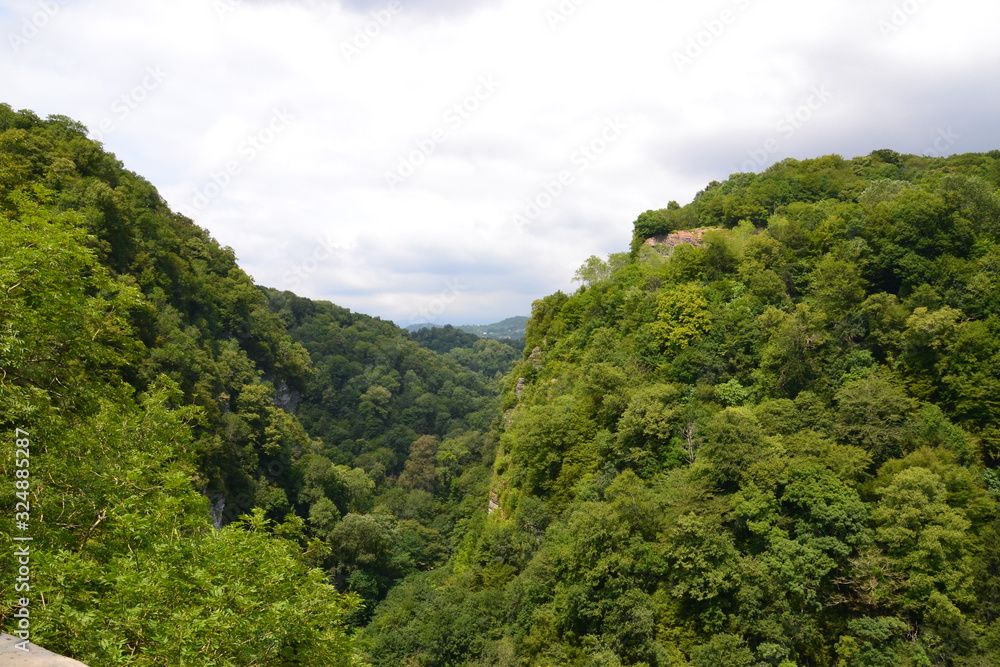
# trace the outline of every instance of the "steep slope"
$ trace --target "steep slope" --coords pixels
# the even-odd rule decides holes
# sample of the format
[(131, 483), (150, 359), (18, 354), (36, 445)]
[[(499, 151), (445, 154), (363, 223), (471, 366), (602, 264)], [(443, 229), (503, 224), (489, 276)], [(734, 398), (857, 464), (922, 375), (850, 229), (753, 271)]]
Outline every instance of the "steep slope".
[[(625, 665), (758, 666), (986, 665), (1000, 663), (1000, 587), (997, 532), (1000, 441), (1000, 152), (934, 159), (877, 151), (866, 157), (783, 161), (761, 174), (736, 174), (724, 183), (713, 183), (690, 204), (644, 213), (636, 222), (631, 252), (589, 261), (577, 274), (584, 285), (573, 295), (555, 294), (535, 302), (523, 360), (505, 382), (505, 417), (489, 503), (468, 533), (449, 570), (412, 577), (389, 594), (366, 633), (374, 664)], [(714, 228), (694, 243), (647, 245), (645, 240), (680, 230)]]
[(308, 538), (301, 521), (276, 525), (259, 510), (221, 530), (212, 530), (207, 496), (244, 496), (248, 513), (265, 486), (258, 473), (260, 463), (311, 445), (301, 426), (270, 402), (274, 382), (297, 385), (308, 373), (308, 358), (267, 311), (265, 298), (223, 249), (187, 220), (170, 213), (149, 184), (125, 170), (68, 118), (45, 120), (0, 105), (0, 423), (9, 443), (0, 459), (0, 502), (6, 510), (0, 521), (3, 541), (19, 546), (6, 552), (3, 573), (18, 572), (17, 599), (6, 595), (0, 607), (0, 628), (92, 665), (159, 664), (249, 664), (253, 662), (348, 665), (353, 657), (346, 622), (359, 600), (330, 586), (302, 548)]
[[(87, 138), (85, 128), (66, 117), (40, 118), (0, 106), (0, 428), (24, 449), (8, 448), (0, 459), (0, 476), (17, 484), (0, 484), (2, 538), (32, 537), (30, 588), (19, 590), (29, 602), (31, 641), (92, 664), (349, 664), (354, 658), (351, 626), (365, 621), (373, 606), (400, 577), (443, 564), (455, 547), (455, 532), (486, 496), (496, 444), (488, 426), (498, 413), (497, 380), (420, 347), (402, 329), (331, 305), (259, 288), (237, 265), (231, 249), (221, 247), (190, 220), (171, 212), (152, 186)], [(23, 608), (7, 599), (0, 602), (0, 630), (18, 631)]]
[(286, 324), (291, 335), (308, 351), (314, 370), (297, 402), (296, 415), (316, 444), (308, 455), (298, 459), (294, 466), (299, 481), (296, 510), (309, 519), (310, 529), (330, 546), (323, 563), (341, 585), (370, 600), (369, 611), (403, 575), (444, 565), (454, 549), (458, 533), (486, 495), (497, 443), (489, 428), (499, 414), (499, 380), (472, 369), (490, 363), (489, 349), (469, 350), (464, 365), (416, 344), (405, 330), (373, 317), (357, 314), (329, 303), (314, 301), (267, 289), (271, 309)]

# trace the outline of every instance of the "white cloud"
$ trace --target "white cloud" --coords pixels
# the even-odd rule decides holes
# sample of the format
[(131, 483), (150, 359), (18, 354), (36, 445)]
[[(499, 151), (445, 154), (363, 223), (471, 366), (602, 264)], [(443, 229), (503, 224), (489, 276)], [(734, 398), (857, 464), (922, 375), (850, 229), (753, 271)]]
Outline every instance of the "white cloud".
[[(114, 121), (102, 140), (131, 169), (149, 178), (174, 208), (184, 210), (222, 242), (235, 248), (243, 266), (262, 284), (285, 288), (404, 323), (433, 304), (439, 322), (485, 321), (528, 312), (531, 301), (559, 289), (573, 289), (572, 272), (587, 257), (626, 249), (634, 216), (673, 199), (686, 202), (711, 179), (722, 179), (760, 154), (760, 168), (789, 155), (801, 158), (834, 152), (850, 157), (883, 147), (925, 153), (943, 128), (959, 135), (952, 151), (990, 150), (1000, 145), (995, 119), (1000, 96), (990, 84), (1000, 56), (993, 33), (1000, 11), (992, 2), (879, 1), (868, 3), (794, 3), (789, 0), (722, 0), (700, 5), (649, 0), (508, 0), (492, 3), (403, 0), (387, 21), (388, 0), (319, 1), (179, 0), (169, 3), (137, 3), (120, 0), (67, 0), (15, 53), (8, 40), (52, 0), (0, 1), (0, 78), (7, 103), (41, 114), (67, 114), (97, 130), (102, 120)], [(511, 217), (567, 170), (573, 179), (530, 223), (519, 228)], [(629, 127), (583, 170), (574, 157), (616, 117)], [(790, 135), (777, 125), (825, 85), (833, 94)], [(142, 83), (150, 67), (167, 76), (123, 117), (118, 102)], [(399, 170), (401, 159), (422, 164), (394, 190), (386, 186), (386, 173)], [(276, 112), (295, 116), (281, 131), (267, 133)], [(500, 84), (471, 103), (484, 76)], [(553, 25), (549, 11), (577, 8)], [(193, 204), (206, 190), (214, 195), (200, 210)], [(693, 60), (679, 69), (678, 52)]]

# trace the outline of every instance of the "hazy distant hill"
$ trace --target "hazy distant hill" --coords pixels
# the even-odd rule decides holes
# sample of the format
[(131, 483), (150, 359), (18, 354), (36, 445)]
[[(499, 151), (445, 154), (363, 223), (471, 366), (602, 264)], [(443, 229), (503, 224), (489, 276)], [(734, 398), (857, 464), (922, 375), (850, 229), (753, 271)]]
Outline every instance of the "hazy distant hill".
[[(481, 337), (499, 340), (524, 338), (528, 317), (522, 316), (508, 318), (496, 323), (485, 325), (464, 325), (455, 327), (461, 330)], [(411, 333), (422, 329), (440, 327), (441, 325), (427, 323), (411, 324), (407, 328)]]

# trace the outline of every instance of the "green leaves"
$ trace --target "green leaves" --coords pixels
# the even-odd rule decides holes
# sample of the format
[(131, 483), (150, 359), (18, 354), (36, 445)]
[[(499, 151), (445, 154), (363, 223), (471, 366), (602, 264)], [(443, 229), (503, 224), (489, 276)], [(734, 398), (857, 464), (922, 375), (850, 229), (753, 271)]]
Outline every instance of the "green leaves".
[(875, 538), (883, 543), (896, 568), (907, 576), (900, 605), (908, 611), (920, 611), (930, 603), (930, 597), (935, 591), (958, 603), (971, 603), (972, 559), (976, 539), (968, 532), (971, 524), (963, 512), (948, 505), (946, 488), (940, 477), (927, 468), (913, 466), (894, 474), (879, 491), (880, 501), (872, 515), (877, 526)]
[[(974, 155), (935, 160), (880, 151), (859, 159), (789, 160), (706, 187), (691, 204), (646, 212), (635, 222), (632, 253), (589, 258), (576, 276), (585, 286), (536, 301), (522, 359), (510, 347), (445, 330), (413, 338), (390, 323), (257, 286), (204, 231), (166, 209), (152, 185), (125, 170), (64, 117), (44, 120), (0, 107), (0, 419), (31, 428), (39, 443), (35, 492), (39, 579), (45, 599), (36, 630), (51, 646), (101, 665), (347, 665), (353, 657), (348, 624), (365, 624), (365, 651), (379, 665), (635, 664), (697, 667), (955, 665), (996, 654), (995, 497), (983, 488), (1000, 456), (999, 252), (996, 155)], [(668, 254), (640, 246), (646, 237), (701, 226), (725, 227)], [(225, 520), (243, 518), (214, 531), (205, 494)], [(0, 504), (10, 505), (10, 486), (0, 485)]]
[(513, 461), (518, 466), (519, 482), (526, 491), (541, 493), (551, 492), (562, 467), (564, 457), (572, 447), (583, 442), (587, 435), (588, 426), (577, 415), (570, 397), (564, 396), (549, 404), (528, 408), (503, 435), (501, 442)]
[(732, 535), (725, 529), (719, 516), (707, 515), (702, 516), (692, 513), (680, 516), (668, 534), (667, 555), (670, 563), (672, 594), (698, 601), (711, 600), (731, 591), (738, 586), (740, 574), (739, 555)]
[[(507, 594), (509, 616), (493, 626), (505, 643), (470, 649), (467, 662), (550, 664), (746, 665), (867, 667), (956, 664), (990, 654), (985, 633), (997, 588), (982, 546), (998, 506), (977, 480), (993, 481), (997, 459), (998, 333), (995, 197), (978, 178), (997, 173), (997, 156), (971, 155), (938, 160), (878, 151), (865, 159), (784, 160), (761, 174), (738, 174), (699, 193), (691, 204), (642, 214), (636, 222), (629, 262), (589, 260), (577, 274), (586, 287), (537, 301), (528, 327), (529, 351), (508, 381), (501, 449), (492, 483), (495, 512), (466, 536), (461, 570), (474, 584), (450, 578), (452, 585)], [(639, 247), (649, 235), (712, 225), (730, 228), (705, 237), (705, 246), (679, 246), (667, 255)], [(429, 594), (406, 609), (412, 627), (445, 596)], [(544, 536), (519, 518), (522, 509), (545, 507)], [(413, 656), (438, 665), (417, 645), (392, 657)], [(387, 602), (385, 619), (402, 609)]]
[[(75, 226), (74, 216), (52, 214), (26, 196), (18, 195), (14, 197), (17, 209), (10, 218), (0, 218), (4, 231), (0, 238), (0, 321), (0, 364), (5, 376), (0, 383), (16, 396), (36, 393), (36, 398), (67, 406), (70, 386), (87, 387), (89, 374), (95, 374), (108, 382), (117, 382), (117, 370), (135, 360), (141, 347), (133, 337), (128, 316), (144, 307), (139, 292), (126, 281), (113, 279), (84, 245), (86, 239)], [(75, 401), (90, 401), (95, 398), (77, 390)]]
[(820, 548), (842, 558), (851, 554), (853, 549), (868, 543), (871, 537), (868, 527), (869, 509), (857, 493), (826, 468), (818, 465), (805, 463), (788, 470), (781, 501), (789, 515), (795, 519), (794, 532), (798, 539), (816, 544)]
[(902, 635), (908, 628), (901, 620), (891, 617), (863, 617), (849, 620), (848, 627), (851, 634), (842, 636), (836, 646), (836, 654), (839, 659), (838, 667), (897, 667), (900, 663), (900, 658), (894, 649), (899, 643)]
[(667, 354), (675, 353), (691, 344), (709, 329), (708, 302), (702, 289), (693, 284), (679, 284), (665, 289), (657, 295), (657, 318), (652, 327)]
[(912, 436), (912, 426), (914, 403), (889, 377), (876, 375), (852, 381), (842, 387), (836, 394), (837, 410), (836, 432), (842, 442), (863, 448), (871, 454), (875, 463), (879, 464), (890, 458), (902, 456), (905, 446)]
[(716, 414), (706, 426), (703, 433), (706, 442), (699, 453), (700, 464), (698, 470), (719, 487), (733, 491), (744, 478), (751, 478), (758, 469), (754, 466), (765, 465), (777, 453), (765, 437), (756, 417), (747, 408), (728, 408)]
[[(262, 531), (248, 531), (235, 524), (225, 529), (164, 540), (150, 549), (123, 554), (95, 570), (81, 556), (67, 552), (53, 554), (45, 566), (65, 572), (58, 589), (48, 591), (49, 604), (41, 630), (57, 647), (93, 664), (110, 665), (199, 664), (273, 664), (279, 660), (314, 666), (351, 664), (350, 643), (342, 621), (356, 603), (355, 597), (338, 594), (319, 571), (306, 569), (295, 557), (296, 547)], [(85, 592), (96, 584), (104, 592), (97, 598)], [(261, 529), (267, 524), (256, 519), (251, 522)]]
[[(301, 545), (276, 536), (277, 531), (301, 539), (301, 526), (274, 528), (258, 508), (248, 522), (213, 531), (205, 491), (256, 490), (261, 505), (281, 506), (285, 491), (268, 480), (248, 484), (262, 455), (269, 465), (286, 461), (308, 441), (298, 422), (273, 404), (274, 388), (259, 381), (263, 371), (294, 386), (309, 360), (263, 308), (264, 297), (235, 264), (234, 257), (188, 221), (170, 213), (153, 189), (84, 137), (80, 127), (61, 117), (44, 121), (0, 108), (0, 425), (32, 432), (32, 564), (33, 640), (96, 665), (350, 664), (352, 645), (343, 624), (358, 602), (327, 584), (325, 573), (307, 568)], [(230, 506), (249, 511), (252, 498), (247, 494), (230, 499)], [(13, 479), (12, 458), (2, 455), (0, 474)], [(0, 503), (12, 507), (12, 485), (2, 485)], [(0, 607), (0, 624), (10, 630), (9, 611)]]

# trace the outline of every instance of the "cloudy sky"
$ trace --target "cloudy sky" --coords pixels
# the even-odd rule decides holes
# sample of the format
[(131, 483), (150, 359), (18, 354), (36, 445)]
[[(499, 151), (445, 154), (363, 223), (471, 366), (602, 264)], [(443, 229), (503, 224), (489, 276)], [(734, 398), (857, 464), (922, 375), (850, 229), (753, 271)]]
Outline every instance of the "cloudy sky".
[(255, 281), (398, 322), (483, 323), (530, 311), (531, 301), (559, 289), (573, 290), (572, 275), (587, 257), (626, 250), (635, 216), (675, 199), (685, 204), (710, 181), (738, 171), (760, 171), (778, 160), (836, 153), (848, 158), (886, 147), (913, 154), (947, 154), (1000, 148), (1000, 52), (998, 3), (972, 0), (716, 0), (696, 3), (671, 0), (202, 0), (0, 0), (0, 103), (78, 119), (131, 170), (149, 178), (168, 202), (232, 248)]

